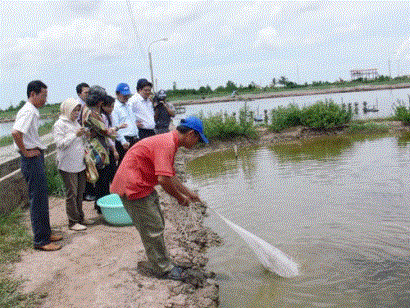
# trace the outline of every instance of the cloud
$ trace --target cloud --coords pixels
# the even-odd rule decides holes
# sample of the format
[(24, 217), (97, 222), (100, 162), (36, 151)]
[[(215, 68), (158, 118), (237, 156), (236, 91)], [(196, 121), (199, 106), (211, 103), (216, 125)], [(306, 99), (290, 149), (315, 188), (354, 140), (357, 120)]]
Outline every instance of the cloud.
[(403, 42), (400, 47), (396, 50), (395, 56), (398, 58), (404, 58), (410, 60), (410, 37), (403, 41)]
[(323, 9), (323, 5), (321, 2), (315, 1), (310, 1), (312, 2), (307, 2), (307, 3), (302, 5), (301, 7), (297, 9), (297, 12), (304, 14), (305, 13), (309, 13), (318, 11), (322, 9)]
[(200, 18), (201, 14), (200, 9), (201, 2), (158, 2), (154, 5), (144, 4), (137, 8), (139, 13), (137, 15), (143, 16), (148, 22), (155, 23), (171, 23), (179, 25), (190, 23)]
[(63, 26), (59, 25), (50, 27), (37, 33), (35, 37), (30, 37), (18, 38), (14, 40), (10, 39), (6, 42), (5, 57), (4, 63), (10, 68), (21, 67), (32, 67), (34, 63), (45, 63), (49, 66), (68, 61), (76, 61), (83, 58), (90, 60), (101, 58), (114, 57), (120, 57), (124, 52), (124, 43), (121, 28), (92, 19), (77, 19), (72, 21), (69, 25)]
[(278, 44), (278, 35), (276, 30), (272, 27), (268, 27), (258, 31), (257, 36), (255, 43), (255, 46), (258, 47), (270, 46), (274, 46)]
[(94, 14), (98, 9), (101, 3), (101, 1), (89, 1), (83, 0), (81, 1), (64, 1), (60, 3), (59, 4), (67, 8), (74, 13), (82, 15), (87, 15)]

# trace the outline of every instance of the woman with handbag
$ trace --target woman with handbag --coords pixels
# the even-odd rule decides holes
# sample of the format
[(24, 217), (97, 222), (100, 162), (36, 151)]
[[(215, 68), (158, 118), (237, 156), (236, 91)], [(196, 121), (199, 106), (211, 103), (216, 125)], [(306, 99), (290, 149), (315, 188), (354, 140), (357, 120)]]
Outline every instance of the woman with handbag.
[(90, 224), (93, 222), (84, 219), (84, 213), (82, 207), (83, 197), (86, 181), (86, 176), (84, 158), (85, 151), (84, 136), (86, 131), (77, 121), (82, 106), (73, 98), (69, 98), (63, 102), (60, 107), (61, 115), (54, 125), (53, 130), (54, 138), (56, 142), (57, 150), (57, 155), (58, 169), (64, 183), (66, 192), (66, 211), (68, 219), (68, 228), (75, 231), (83, 231), (87, 229), (86, 224)]
[(84, 127), (89, 129), (88, 151), (89, 151), (98, 171), (98, 179), (95, 183), (95, 188), (96, 200), (94, 206), (98, 213), (102, 213), (97, 205), (97, 200), (102, 197), (109, 194), (109, 183), (108, 179), (110, 175), (110, 169), (108, 166), (110, 165), (109, 144), (108, 138), (115, 139), (116, 131), (110, 128), (107, 128), (101, 116), (101, 107), (107, 94), (103, 88), (99, 86), (92, 86), (90, 89), (89, 94), (86, 100), (86, 107), (84, 108), (82, 122)]

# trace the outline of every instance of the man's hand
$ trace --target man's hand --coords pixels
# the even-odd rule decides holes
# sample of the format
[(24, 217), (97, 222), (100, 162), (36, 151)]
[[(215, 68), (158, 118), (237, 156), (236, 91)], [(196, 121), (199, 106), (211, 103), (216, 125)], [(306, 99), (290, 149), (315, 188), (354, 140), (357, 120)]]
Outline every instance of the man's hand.
[(203, 203), (202, 202), (200, 198), (196, 193), (190, 192), (190, 194), (188, 196), (189, 199), (194, 202), (199, 202)]
[(76, 137), (77, 135), (78, 137), (84, 135), (86, 132), (86, 128), (82, 127), (79, 129), (78, 130), (76, 133)]
[(26, 150), (26, 153), (23, 155), (26, 157), (35, 157), (40, 155), (42, 153), (37, 149), (29, 149), (31, 150)]
[(126, 151), (129, 149), (130, 145), (131, 144), (127, 142), (123, 144), (122, 145), (123, 149)]
[(178, 203), (182, 206), (189, 206), (190, 200), (188, 197), (182, 195), (180, 196), (182, 197), (178, 198)]

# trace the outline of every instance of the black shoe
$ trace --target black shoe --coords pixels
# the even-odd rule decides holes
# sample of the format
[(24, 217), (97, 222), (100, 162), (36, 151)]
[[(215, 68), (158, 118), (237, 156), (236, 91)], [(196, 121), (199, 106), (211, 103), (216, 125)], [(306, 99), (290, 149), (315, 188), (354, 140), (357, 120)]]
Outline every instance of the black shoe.
[(98, 206), (95, 202), (94, 208), (97, 212), (98, 214), (102, 214), (102, 212), (100, 206)]
[(89, 194), (85, 195), (84, 200), (89, 201), (95, 201), (96, 199), (96, 197), (91, 195), (87, 195)]

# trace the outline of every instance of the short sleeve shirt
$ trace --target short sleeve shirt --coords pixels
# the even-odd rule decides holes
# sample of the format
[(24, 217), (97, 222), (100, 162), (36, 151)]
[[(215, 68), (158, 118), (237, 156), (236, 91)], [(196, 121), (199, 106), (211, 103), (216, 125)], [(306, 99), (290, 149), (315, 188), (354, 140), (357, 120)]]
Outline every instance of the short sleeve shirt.
[(175, 176), (174, 161), (178, 146), (178, 131), (171, 131), (171, 132), (146, 138), (138, 142), (128, 150), (116, 173), (111, 185), (111, 192), (121, 196), (125, 196), (130, 200), (136, 200), (148, 196), (154, 189), (158, 182), (158, 176)]
[[(42, 142), (39, 136), (38, 132), (40, 115), (38, 110), (31, 102), (26, 102), (23, 106), (18, 112), (16, 116), (16, 121), (14, 122), (13, 129), (23, 133), (23, 142), (26, 149), (31, 149), (35, 148), (46, 149), (46, 146)], [(14, 142), (15, 149), (19, 150), (16, 144)]]

